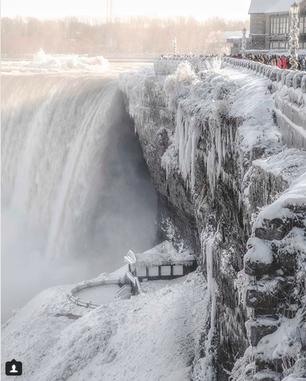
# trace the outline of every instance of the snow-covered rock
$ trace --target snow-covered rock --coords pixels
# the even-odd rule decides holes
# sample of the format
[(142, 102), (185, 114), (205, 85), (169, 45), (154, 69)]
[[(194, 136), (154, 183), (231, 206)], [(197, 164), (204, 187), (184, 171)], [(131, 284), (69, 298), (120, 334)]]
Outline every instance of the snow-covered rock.
[[(144, 155), (156, 187), (160, 194), (160, 202), (167, 210), (163, 215), (164, 220), (172, 222), (176, 236), (183, 237), (192, 247), (209, 281), (210, 309), (210, 321), (203, 333), (201, 353), (192, 373), (195, 380), (227, 380), (237, 357), (242, 356), (232, 372), (232, 380), (253, 380), (253, 376), (265, 378), (264, 372), (272, 374), (269, 380), (287, 376), (282, 369), (257, 368), (258, 364), (243, 355), (248, 346), (248, 337), (244, 324), (256, 310), (255, 304), (264, 311), (265, 306), (281, 310), (280, 304), (283, 299), (283, 292), (298, 292), (294, 315), (302, 308), (301, 300), (303, 250), (306, 246), (303, 238), (305, 214), (305, 190), (302, 179), (306, 169), (306, 153), (298, 148), (288, 148), (283, 145), (281, 131), (275, 123), (275, 96), (271, 88), (271, 68), (253, 72), (247, 69), (237, 69), (228, 66), (195, 72), (187, 63), (182, 63), (171, 76), (164, 73), (140, 72), (121, 77), (121, 87), (126, 96), (127, 107), (135, 123), (135, 129), (141, 143)], [(260, 325), (252, 324), (253, 344), (278, 327), (278, 321), (274, 324), (263, 324), (265, 317), (259, 314)], [(258, 278), (261, 283), (254, 286), (251, 293), (250, 283)], [(289, 218), (289, 225), (285, 223), (284, 217)], [(239, 273), (242, 279), (236, 281)]]
[(149, 290), (145, 293), (127, 300), (115, 301), (91, 311), (85, 308), (77, 307), (66, 298), (67, 287), (59, 287), (44, 291), (34, 299), (15, 316), (8, 321), (3, 331), (3, 358), (9, 359), (13, 357), (23, 362), (23, 376), (15, 378), (27, 381), (49, 381), (72, 380), (79, 381), (98, 380), (102, 381), (145, 380), (151, 381), (162, 380), (189, 380), (193, 361), (207, 313), (206, 285), (201, 273), (195, 273), (179, 281), (168, 281), (157, 289)]

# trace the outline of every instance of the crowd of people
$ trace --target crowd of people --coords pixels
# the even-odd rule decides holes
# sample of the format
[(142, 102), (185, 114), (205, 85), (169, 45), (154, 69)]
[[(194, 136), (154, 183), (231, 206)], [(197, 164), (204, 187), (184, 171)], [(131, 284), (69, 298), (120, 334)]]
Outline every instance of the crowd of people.
[(244, 56), (244, 57), (240, 54), (232, 56), (234, 58), (242, 58), (269, 65), (277, 67), (281, 69), (289, 69), (306, 71), (306, 56), (299, 56), (297, 60), (296, 58), (284, 55), (262, 54), (255, 54), (251, 53)]
[(167, 55), (163, 54), (158, 58), (161, 60), (180, 60), (178, 61), (186, 60), (188, 61), (193, 59), (204, 60), (208, 58), (217, 57), (217, 55), (207, 55), (199, 54), (201, 55), (191, 54), (169, 54)]

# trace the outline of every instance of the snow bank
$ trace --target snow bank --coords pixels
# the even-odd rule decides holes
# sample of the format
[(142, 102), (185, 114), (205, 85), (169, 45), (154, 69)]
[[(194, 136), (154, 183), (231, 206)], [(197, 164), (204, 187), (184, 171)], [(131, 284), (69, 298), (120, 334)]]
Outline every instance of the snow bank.
[(277, 128), (274, 124), (272, 111), (274, 106), (273, 98), (271, 94), (268, 90), (269, 80), (255, 75), (249, 72), (243, 71), (238, 71), (233, 69), (225, 68), (221, 72), (229, 77), (237, 83), (237, 91), (233, 98), (233, 104), (231, 110), (231, 115), (242, 118), (243, 123), (239, 130), (241, 147), (246, 151), (251, 151), (255, 147), (259, 147), (266, 150), (267, 152), (276, 151), (276, 146), (280, 147), (279, 143), (280, 139), (280, 134)]
[(179, 261), (194, 261), (194, 256), (190, 254), (189, 250), (184, 250), (180, 251), (176, 250), (170, 241), (165, 241), (160, 244), (142, 253), (135, 254), (136, 259), (138, 264), (151, 265), (149, 264), (159, 265), (157, 264), (169, 263)]
[(277, 154), (264, 159), (260, 159), (253, 161), (253, 165), (261, 168), (265, 171), (271, 173), (275, 176), (280, 176), (290, 185), (293, 181), (306, 172), (306, 152), (304, 151), (292, 148), (293, 149), (285, 149)]
[(265, 220), (272, 220), (278, 218), (285, 220), (289, 218), (294, 218), (295, 214), (293, 209), (300, 207), (306, 207), (306, 172), (298, 178), (298, 179), (294, 181), (290, 188), (285, 192), (273, 203), (262, 210), (259, 215), (253, 227), (256, 228), (263, 226)]
[[(306, 328), (306, 322), (302, 323), (304, 317), (299, 313), (296, 317), (291, 319), (283, 317), (280, 319), (278, 328), (271, 334), (265, 336), (261, 339), (256, 348), (249, 347), (246, 354), (250, 357), (254, 356), (259, 360), (274, 363), (272, 362), (280, 361), (284, 370), (285, 375), (286, 374), (292, 373), (290, 359), (298, 359), (303, 347), (303, 342), (306, 338), (302, 336)], [(287, 380), (295, 380), (294, 376), (290, 376), (284, 379)], [(301, 369), (301, 376), (305, 375), (305, 370)]]
[(190, 379), (191, 365), (196, 352), (207, 304), (204, 280), (200, 274), (191, 274), (184, 283), (170, 282), (159, 290), (147, 293), (124, 301), (114, 302), (86, 314), (83, 309), (75, 306), (63, 298), (64, 289), (60, 288), (46, 291), (33, 300), (14, 317), (8, 323), (3, 331), (3, 358), (15, 357), (23, 362), (24, 375), (20, 380), (43, 381), (57, 381), (61, 380), (80, 381), (97, 380), (101, 381), (144, 380), (152, 381), (161, 380), (175, 380), (186, 381)]
[(268, 243), (255, 237), (249, 240), (248, 243), (251, 247), (248, 251), (246, 255), (244, 257), (244, 261), (248, 261), (258, 263), (271, 264), (273, 261), (273, 256), (271, 247), (270, 243)]

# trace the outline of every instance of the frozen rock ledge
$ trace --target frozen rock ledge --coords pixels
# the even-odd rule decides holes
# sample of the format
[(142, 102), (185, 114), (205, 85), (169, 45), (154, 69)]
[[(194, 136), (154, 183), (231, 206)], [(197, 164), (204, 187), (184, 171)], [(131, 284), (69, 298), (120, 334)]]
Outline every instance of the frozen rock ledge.
[[(166, 209), (161, 219), (167, 237), (183, 237), (197, 256), (204, 275), (207, 279), (210, 316), (203, 328), (197, 354), (192, 367), (192, 380), (224, 381), (287, 380), (305, 379), (306, 334), (305, 319), (306, 221), (306, 190), (305, 186), (306, 158), (304, 138), (300, 133), (306, 126), (304, 78), (292, 78), (292, 73), (275, 72), (266, 67), (241, 61), (203, 66), (195, 71), (192, 65), (181, 63), (170, 70), (150, 70), (122, 75), (121, 87), (126, 99), (126, 106), (133, 120), (153, 181), (160, 196), (160, 202)], [(301, 127), (293, 132), (290, 120), (294, 114), (294, 124)], [(294, 113), (287, 115), (289, 104)], [(281, 113), (287, 118), (284, 124)]]

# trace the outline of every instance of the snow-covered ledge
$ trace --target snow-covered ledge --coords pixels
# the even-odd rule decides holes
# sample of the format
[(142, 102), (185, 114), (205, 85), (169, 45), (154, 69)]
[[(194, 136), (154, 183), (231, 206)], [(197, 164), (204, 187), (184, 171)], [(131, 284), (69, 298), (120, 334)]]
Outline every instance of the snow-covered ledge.
[(276, 67), (258, 62), (253, 61), (245, 59), (238, 59), (227, 57), (223, 57), (223, 65), (229, 65), (237, 67), (245, 68), (251, 70), (268, 78), (273, 82), (280, 82), (288, 87), (292, 87), (296, 89), (300, 88), (305, 95), (306, 91), (306, 72), (280, 69)]
[(250, 70), (268, 78), (271, 82), (270, 89), (274, 94), (275, 108), (274, 106), (275, 119), (279, 127), (282, 134), (282, 139), (285, 144), (290, 147), (306, 149), (306, 73), (300, 71), (284, 70), (260, 63), (248, 60), (231, 58), (225, 57), (223, 61), (223, 65), (229, 65)]

